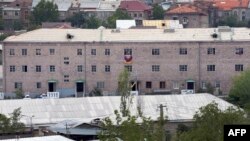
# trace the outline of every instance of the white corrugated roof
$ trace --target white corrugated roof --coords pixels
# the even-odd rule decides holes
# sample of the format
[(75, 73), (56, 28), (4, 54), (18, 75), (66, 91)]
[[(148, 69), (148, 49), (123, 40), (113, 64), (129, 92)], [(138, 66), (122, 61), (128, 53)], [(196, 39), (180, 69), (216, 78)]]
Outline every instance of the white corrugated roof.
[(62, 136), (56, 135), (52, 135), (54, 136), (49, 136), (35, 137), (24, 138), (16, 139), (5, 139), (1, 141), (74, 141), (72, 140)]
[[(24, 115), (28, 115), (20, 120), (30, 126), (30, 119), (28, 116), (34, 115), (33, 119), (32, 117), (33, 124), (47, 124), (56, 123), (60, 122), (64, 120), (74, 119), (87, 120), (91, 119), (107, 117), (107, 116), (114, 117), (114, 110), (119, 110), (120, 106), (120, 96), (111, 96), (109, 97), (92, 97), (74, 98), (52, 99), (25, 99), (17, 100), (0, 100), (0, 113), (3, 114), (8, 115), (13, 112), (14, 109), (21, 107), (22, 113)], [(165, 113), (168, 117), (169, 120), (192, 120), (194, 114), (199, 108), (208, 104), (214, 101), (219, 104), (219, 107), (223, 110), (233, 105), (221, 99), (209, 94), (190, 94), (188, 95), (155, 95), (134, 97), (133, 99), (134, 101), (131, 107), (131, 112), (134, 116), (137, 112), (137, 102), (141, 103), (141, 105), (144, 115), (152, 118), (153, 119), (157, 119), (159, 116), (159, 110), (157, 110), (158, 104), (163, 104), (167, 106), (167, 110)]]
[[(232, 28), (232, 32), (218, 32), (216, 28), (188, 28), (184, 29), (177, 29), (173, 32), (164, 32), (164, 29), (122, 29), (117, 33), (112, 32), (112, 29), (53, 29), (40, 29), (32, 31), (16, 36), (11, 36), (4, 41), (21, 42), (65, 42), (69, 41), (66, 37), (67, 34), (70, 34), (74, 36), (70, 41), (72, 42), (91, 42), (95, 41), (98, 42), (102, 41), (115, 42), (161, 42), (184, 41), (232, 41), (230, 40), (239, 41), (250, 41), (250, 29), (246, 28)], [(218, 38), (212, 38), (211, 34), (217, 32), (218, 34)]]

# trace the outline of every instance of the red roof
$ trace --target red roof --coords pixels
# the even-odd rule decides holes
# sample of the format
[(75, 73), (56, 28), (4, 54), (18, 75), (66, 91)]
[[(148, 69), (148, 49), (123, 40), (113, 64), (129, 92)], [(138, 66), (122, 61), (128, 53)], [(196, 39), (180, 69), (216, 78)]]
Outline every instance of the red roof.
[(239, 8), (237, 7), (243, 8), (247, 8), (249, 3), (249, 0), (213, 0), (214, 4), (213, 6), (216, 7), (218, 7), (218, 9), (223, 10), (232, 10), (234, 8)]
[(173, 8), (172, 8), (165, 13), (168, 14), (205, 14), (205, 13), (201, 11), (203, 10), (193, 5), (187, 4), (183, 4), (185, 5), (180, 5)]
[(120, 6), (118, 6), (122, 9), (124, 9), (128, 11), (143, 11), (150, 10), (153, 8), (149, 6), (141, 1), (135, 0), (130, 0), (128, 1), (121, 1)]

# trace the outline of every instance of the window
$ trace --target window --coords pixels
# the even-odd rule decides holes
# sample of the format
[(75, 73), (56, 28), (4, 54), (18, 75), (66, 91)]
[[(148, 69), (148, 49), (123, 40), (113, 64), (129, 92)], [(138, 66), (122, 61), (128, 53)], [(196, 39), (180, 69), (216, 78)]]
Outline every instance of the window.
[(17, 89), (22, 89), (22, 82), (15, 82), (14, 84), (14, 88)]
[(69, 82), (69, 75), (64, 75), (64, 82)]
[(142, 17), (143, 16), (141, 12), (139, 15), (139, 17)]
[(39, 88), (37, 89), (41, 88), (41, 82), (37, 82), (36, 84), (36, 88)]
[(91, 55), (96, 55), (96, 49), (91, 49)]
[(109, 56), (110, 54), (110, 49), (105, 49), (105, 55)]
[(186, 55), (187, 53), (187, 48), (180, 48), (179, 52), (180, 51), (179, 53), (182, 55)]
[(188, 22), (188, 18), (187, 17), (183, 17), (183, 24), (187, 24)]
[(41, 67), (42, 66), (38, 65), (36, 67), (36, 72), (41, 72)]
[(244, 54), (243, 53), (243, 48), (236, 48), (235, 53), (235, 54), (240, 55)]
[(80, 72), (84, 71), (83, 70), (83, 66), (82, 65), (78, 65), (77, 67), (77, 71)]
[(235, 67), (235, 71), (243, 71), (243, 64), (236, 64)]
[(98, 71), (97, 70), (97, 69), (96, 65), (92, 65), (91, 67), (91, 71), (94, 72)]
[(10, 55), (15, 55), (15, 50), (14, 49), (10, 49)]
[(64, 57), (64, 64), (68, 65), (69, 63), (69, 57)]
[(55, 72), (55, 66), (54, 65), (50, 65), (50, 72)]
[(215, 87), (218, 88), (220, 88), (220, 81), (216, 81), (215, 83)]
[(25, 56), (27, 55), (27, 49), (22, 49), (22, 55)]
[(36, 55), (41, 55), (41, 49), (36, 49)]
[(77, 55), (82, 55), (82, 49), (77, 49)]
[(19, 15), (18, 11), (15, 11), (15, 16), (18, 16)]
[(160, 49), (152, 49), (152, 55), (160, 55)]
[(105, 65), (105, 72), (110, 72), (110, 65)]
[(215, 54), (215, 48), (208, 48), (207, 50), (207, 54)]
[(206, 89), (206, 82), (202, 82), (201, 85), (202, 89)]
[(151, 81), (147, 81), (146, 84), (146, 88), (152, 88), (152, 82)]
[(132, 72), (132, 65), (125, 65), (124, 67), (130, 72)]
[(215, 65), (207, 65), (207, 71), (215, 71)]
[(173, 89), (179, 89), (179, 83), (177, 82), (173, 82)]
[(124, 55), (132, 55), (132, 49), (130, 49), (126, 48), (125, 50), (124, 48)]
[(104, 82), (102, 80), (101, 82), (97, 82), (97, 88), (102, 89), (104, 88)]
[(160, 70), (160, 65), (152, 65), (152, 71), (155, 72), (159, 72)]
[(15, 72), (15, 66), (11, 65), (10, 68), (10, 72)]
[(49, 49), (50, 55), (54, 55), (55, 53), (55, 49)]
[(165, 89), (166, 88), (166, 84), (165, 81), (160, 81), (159, 86), (160, 89)]
[(7, 14), (7, 12), (5, 10), (4, 13), (5, 17)]
[(179, 71), (187, 71), (187, 65), (179, 65)]
[(137, 13), (134, 13), (134, 17), (137, 17)]
[(23, 65), (22, 68), (22, 72), (27, 72), (28, 70), (27, 65)]

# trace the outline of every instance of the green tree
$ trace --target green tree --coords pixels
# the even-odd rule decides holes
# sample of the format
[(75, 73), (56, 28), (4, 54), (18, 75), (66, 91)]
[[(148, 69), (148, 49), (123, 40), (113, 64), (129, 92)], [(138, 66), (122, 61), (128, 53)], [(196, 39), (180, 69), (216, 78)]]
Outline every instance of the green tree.
[(219, 26), (223, 26), (238, 27), (246, 27), (248, 23), (246, 22), (248, 21), (238, 21), (237, 16), (231, 15), (229, 16), (228, 16), (223, 19), (219, 20), (218, 25)]
[(130, 82), (129, 80), (130, 74), (127, 69), (125, 69), (119, 74), (118, 81), (118, 93), (121, 97), (121, 106), (120, 104), (122, 115), (123, 117), (127, 116), (129, 111), (129, 107), (132, 101), (132, 97), (130, 95), (130, 90), (131, 90), (130, 86)]
[(214, 103), (211, 103), (206, 106), (200, 108), (198, 112), (194, 115), (194, 121), (192, 129), (186, 132), (183, 132), (180, 136), (179, 141), (222, 141), (223, 139), (223, 128), (225, 124), (242, 124), (246, 123), (247, 119), (246, 120), (245, 114), (241, 109), (230, 107), (224, 111), (219, 109), (217, 104), (213, 102)]
[(103, 129), (99, 134), (98, 136), (101, 141), (117, 141), (120, 139), (124, 141), (162, 141), (164, 133), (163, 125), (164, 125), (166, 120), (163, 116), (163, 110), (161, 110), (161, 115), (157, 124), (154, 123), (151, 119), (138, 114), (139, 115), (131, 115), (129, 109), (129, 103), (130, 105), (132, 101), (132, 99), (129, 92), (130, 91), (129, 80), (129, 73), (127, 69), (124, 69), (120, 74), (118, 80), (118, 91), (121, 96), (121, 107), (120, 112), (117, 110), (114, 111), (116, 118), (113, 120), (108, 117), (103, 120), (102, 125), (101, 125)]
[(165, 12), (163, 8), (161, 8), (163, 7), (157, 4), (153, 6), (153, 19), (157, 20), (161, 20), (164, 19), (164, 13), (165, 15), (164, 11)]
[(11, 113), (9, 118), (2, 114), (0, 114), (0, 133), (11, 133), (20, 132), (24, 130), (25, 126), (21, 121), (20, 123), (20, 118), (22, 117), (21, 112), (21, 108), (18, 108), (16, 109)]
[(91, 29), (96, 29), (101, 26), (101, 21), (97, 18), (94, 16), (89, 17), (86, 21), (86, 28)]
[(84, 26), (84, 24), (86, 20), (85, 16), (86, 17), (84, 13), (83, 12), (79, 12), (77, 13), (76, 13), (72, 16), (66, 19), (66, 21), (71, 22), (71, 25), (74, 27), (83, 28)]
[(15, 22), (14, 20), (13, 27), (14, 30), (19, 30), (23, 29), (23, 26), (21, 21), (17, 20)]
[(246, 70), (239, 75), (234, 77), (232, 86), (229, 93), (229, 101), (242, 107), (245, 107), (250, 104), (250, 86), (249, 88), (250, 80), (250, 70)]
[(107, 23), (106, 27), (111, 28), (116, 28), (116, 20), (122, 19), (120, 20), (125, 19), (123, 20), (127, 19), (126, 20), (132, 19), (127, 12), (120, 10), (122, 9), (117, 9), (113, 15), (109, 17), (108, 17), (107, 21), (106, 25)]
[(0, 37), (0, 41), (2, 41), (8, 37), (9, 36), (11, 35), (5, 34), (1, 34)]
[(4, 30), (4, 22), (2, 18), (0, 18), (0, 30)]
[(36, 5), (38, 6), (34, 7), (32, 14), (32, 18), (30, 19), (34, 22), (33, 23), (37, 25), (38, 23), (39, 25), (43, 22), (53, 22), (58, 21), (59, 16), (58, 7), (57, 5), (52, 2), (54, 1), (50, 1), (42, 0)]
[(21, 99), (24, 98), (24, 93), (22, 89), (23, 88), (17, 88), (14, 93), (15, 93), (17, 99)]
[(100, 89), (96, 87), (88, 94), (91, 96), (103, 96), (101, 89)]

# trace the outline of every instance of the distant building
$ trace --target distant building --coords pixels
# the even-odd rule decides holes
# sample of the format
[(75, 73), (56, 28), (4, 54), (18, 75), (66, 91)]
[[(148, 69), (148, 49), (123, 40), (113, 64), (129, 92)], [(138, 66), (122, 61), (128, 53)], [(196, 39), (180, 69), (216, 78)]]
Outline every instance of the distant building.
[(117, 89), (119, 73), (125, 68), (131, 72), (131, 82), (133, 91), (138, 90), (140, 94), (144, 93), (149, 94), (156, 93), (160, 91), (167, 93), (178, 93), (186, 89), (196, 91), (199, 89), (206, 89), (206, 86), (209, 82), (218, 91), (224, 94), (228, 94), (232, 82), (232, 78), (240, 73), (250, 66), (249, 52), (250, 30), (246, 28), (236, 28), (221, 27), (217, 28), (163, 29), (94, 29), (41, 29), (25, 33), (18, 36), (12, 36), (7, 38), (3, 43), (4, 77), (3, 81), (4, 85), (3, 89), (6, 95), (12, 95), (17, 88), (22, 88), (24, 92), (29, 92), (32, 97), (47, 92), (60, 92), (61, 96), (79, 96), (86, 95), (96, 87), (102, 90), (105, 94), (109, 95), (115, 94)]
[(42, 24), (42, 28), (57, 28), (66, 29), (73, 28), (71, 25), (71, 23), (67, 22), (43, 22)]
[(249, 0), (213, 0), (214, 4), (213, 6), (218, 8), (218, 17), (217, 22), (222, 19), (224, 19), (229, 16), (234, 16), (236, 17), (238, 21), (246, 21), (250, 20), (250, 13), (249, 4)]
[(172, 7), (167, 11), (166, 11), (165, 15), (165, 19), (170, 20), (179, 20), (179, 21), (183, 26), (185, 28), (204, 28), (209, 27), (209, 19), (208, 12), (194, 5), (190, 4), (183, 4), (181, 5), (177, 5), (173, 7)]
[(130, 0), (128, 1), (121, 1), (119, 8), (127, 12), (128, 12), (128, 13), (132, 18), (136, 20), (136, 25), (142, 25), (142, 20), (146, 20), (151, 18), (152, 12), (152, 8), (153, 7), (149, 6), (143, 2), (138, 0)]

